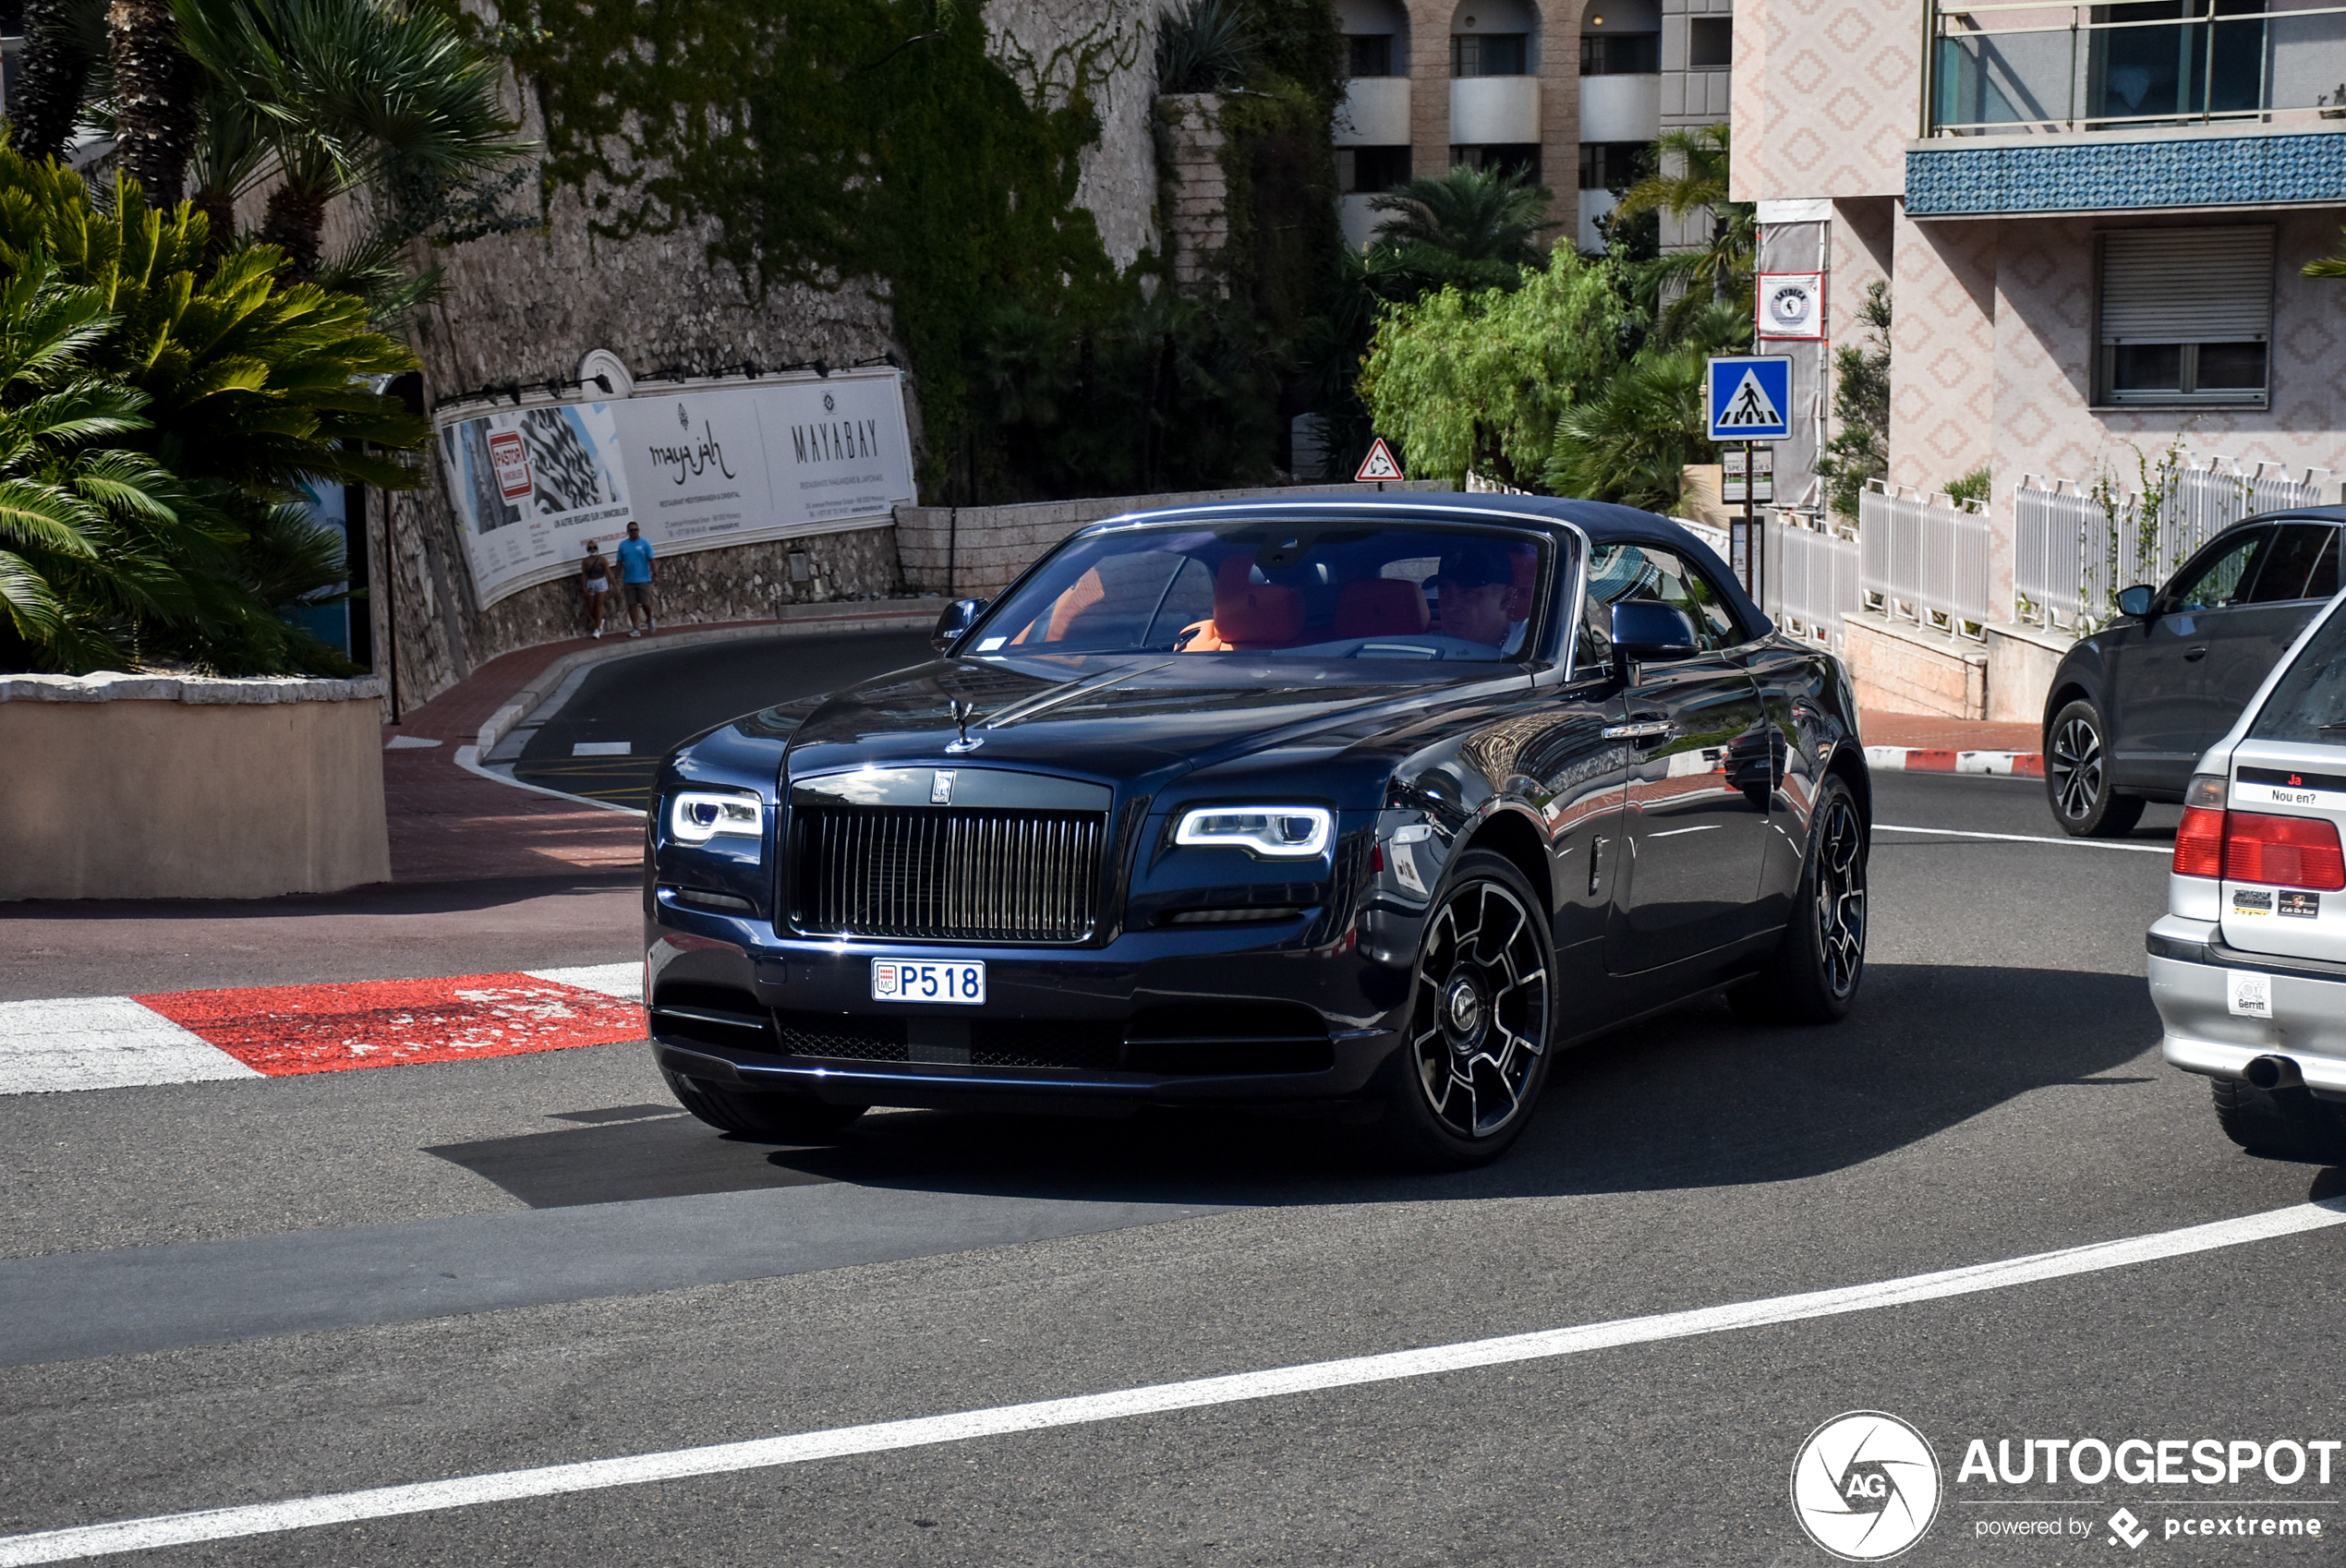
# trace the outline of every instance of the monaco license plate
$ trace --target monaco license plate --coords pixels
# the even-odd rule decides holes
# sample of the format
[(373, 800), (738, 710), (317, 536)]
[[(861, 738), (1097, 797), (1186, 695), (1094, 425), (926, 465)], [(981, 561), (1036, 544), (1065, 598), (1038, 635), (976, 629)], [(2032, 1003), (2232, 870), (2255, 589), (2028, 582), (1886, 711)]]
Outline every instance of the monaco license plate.
[(889, 959), (871, 960), (871, 997), (875, 1000), (982, 1005), (986, 998), (986, 964), (982, 961), (964, 960), (948, 961)]

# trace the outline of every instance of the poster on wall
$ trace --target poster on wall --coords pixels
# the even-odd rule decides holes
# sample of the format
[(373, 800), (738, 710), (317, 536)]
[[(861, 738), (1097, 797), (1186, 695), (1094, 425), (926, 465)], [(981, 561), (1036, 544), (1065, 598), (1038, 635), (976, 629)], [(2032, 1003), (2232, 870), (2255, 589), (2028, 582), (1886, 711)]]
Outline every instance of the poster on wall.
[(453, 414), (440, 423), (441, 452), (452, 500), (465, 533), (476, 591), (483, 607), (526, 587), (574, 573), (589, 539), (610, 551), (631, 520), (664, 555), (828, 530), (862, 520), (883, 520), (915, 498), (901, 374), (889, 369), (778, 382), (740, 380), (601, 402)]

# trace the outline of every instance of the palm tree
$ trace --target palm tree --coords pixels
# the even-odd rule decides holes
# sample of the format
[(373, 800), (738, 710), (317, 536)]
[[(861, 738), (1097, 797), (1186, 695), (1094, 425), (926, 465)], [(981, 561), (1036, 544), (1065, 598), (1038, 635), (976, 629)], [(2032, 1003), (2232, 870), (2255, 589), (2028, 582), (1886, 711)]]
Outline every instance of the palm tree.
[(180, 47), (179, 29), (169, 0), (112, 0), (106, 11), (109, 57), (113, 67), (116, 143), (124, 168), (139, 182), (152, 204), (167, 208), (179, 202), (197, 129), (200, 70)]
[(377, 222), (412, 238), (447, 192), (526, 151), (497, 99), (502, 62), (435, 7), (404, 6), (396, 0), (174, 0), (186, 48), (214, 78), (214, 115), (224, 122), (218, 136), (208, 134), (203, 171), (206, 203), (232, 198), (272, 163), (278, 180), (270, 192), (258, 237), (285, 252), (291, 280), (305, 281), (319, 273), (324, 213), (332, 199), (364, 185), (375, 190)]
[(2334, 254), (2309, 263), (2303, 270), (2305, 276), (2316, 278), (2346, 279), (2346, 231), (2341, 231), (2340, 249)]
[(1614, 211), (1617, 220), (1625, 221), (1653, 211), (1682, 223), (1708, 213), (1711, 232), (1707, 243), (1690, 249), (1669, 251), (1646, 265), (1640, 291), (1656, 306), (1665, 296), (1674, 302), (1662, 318), (1665, 338), (1682, 329), (1688, 310), (1711, 299), (1750, 301), (1757, 247), (1756, 205), (1728, 200), (1731, 146), (1730, 127), (1723, 124), (1668, 132), (1654, 143), (1656, 172), (1626, 190)]
[(63, 156), (79, 121), (92, 65), (104, 54), (103, 0), (23, 0), (24, 52), (17, 79), (10, 84), (7, 105), (15, 149), (34, 159)]
[(1236, 0), (1190, 0), (1189, 5), (1163, 16), (1155, 49), (1158, 92), (1168, 94), (1228, 91), (1240, 88), (1255, 66), (1259, 53), (1252, 15)]
[(1392, 214), (1377, 228), (1375, 243), (1397, 251), (1441, 283), (1455, 283), (1463, 287), (1516, 286), (1521, 268), (1541, 266), (1543, 259), (1539, 235), (1553, 225), (1544, 218), (1553, 194), (1517, 171), (1459, 165), (1438, 176), (1421, 176), (1371, 199), (1372, 211)]
[(1679, 501), (1683, 466), (1707, 458), (1711, 449), (1703, 435), (1700, 395), (1705, 356), (1699, 348), (1688, 346), (1643, 356), (1615, 375), (1595, 401), (1569, 407), (1558, 419), (1553, 457), (1544, 481), (1554, 494), (1613, 501), (1667, 513)]

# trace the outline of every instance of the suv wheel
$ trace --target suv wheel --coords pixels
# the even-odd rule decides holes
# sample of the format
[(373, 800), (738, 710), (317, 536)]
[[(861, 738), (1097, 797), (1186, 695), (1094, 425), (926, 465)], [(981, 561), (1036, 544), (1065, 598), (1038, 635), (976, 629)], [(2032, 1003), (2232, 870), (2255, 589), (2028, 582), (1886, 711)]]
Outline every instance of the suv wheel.
[(2144, 812), (2145, 802), (2141, 797), (2118, 793), (2110, 782), (2107, 726), (2096, 705), (2083, 698), (2063, 706), (2047, 728), (2043, 747), (2048, 800), (2060, 826), (2070, 836), (2083, 838), (2119, 838), (2131, 831)]

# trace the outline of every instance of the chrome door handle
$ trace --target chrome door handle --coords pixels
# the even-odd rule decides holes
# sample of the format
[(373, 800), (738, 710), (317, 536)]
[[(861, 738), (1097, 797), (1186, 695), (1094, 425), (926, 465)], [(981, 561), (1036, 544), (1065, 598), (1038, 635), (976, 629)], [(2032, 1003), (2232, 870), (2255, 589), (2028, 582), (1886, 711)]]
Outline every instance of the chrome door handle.
[(2205, 657), (2208, 650), (2204, 645), (2187, 649), (2183, 656), (2186, 662), (2195, 661)]
[(1667, 738), (1675, 733), (1675, 725), (1666, 720), (1627, 722), (1605, 726), (1602, 732), (1602, 738), (1609, 740), (1656, 740)]

